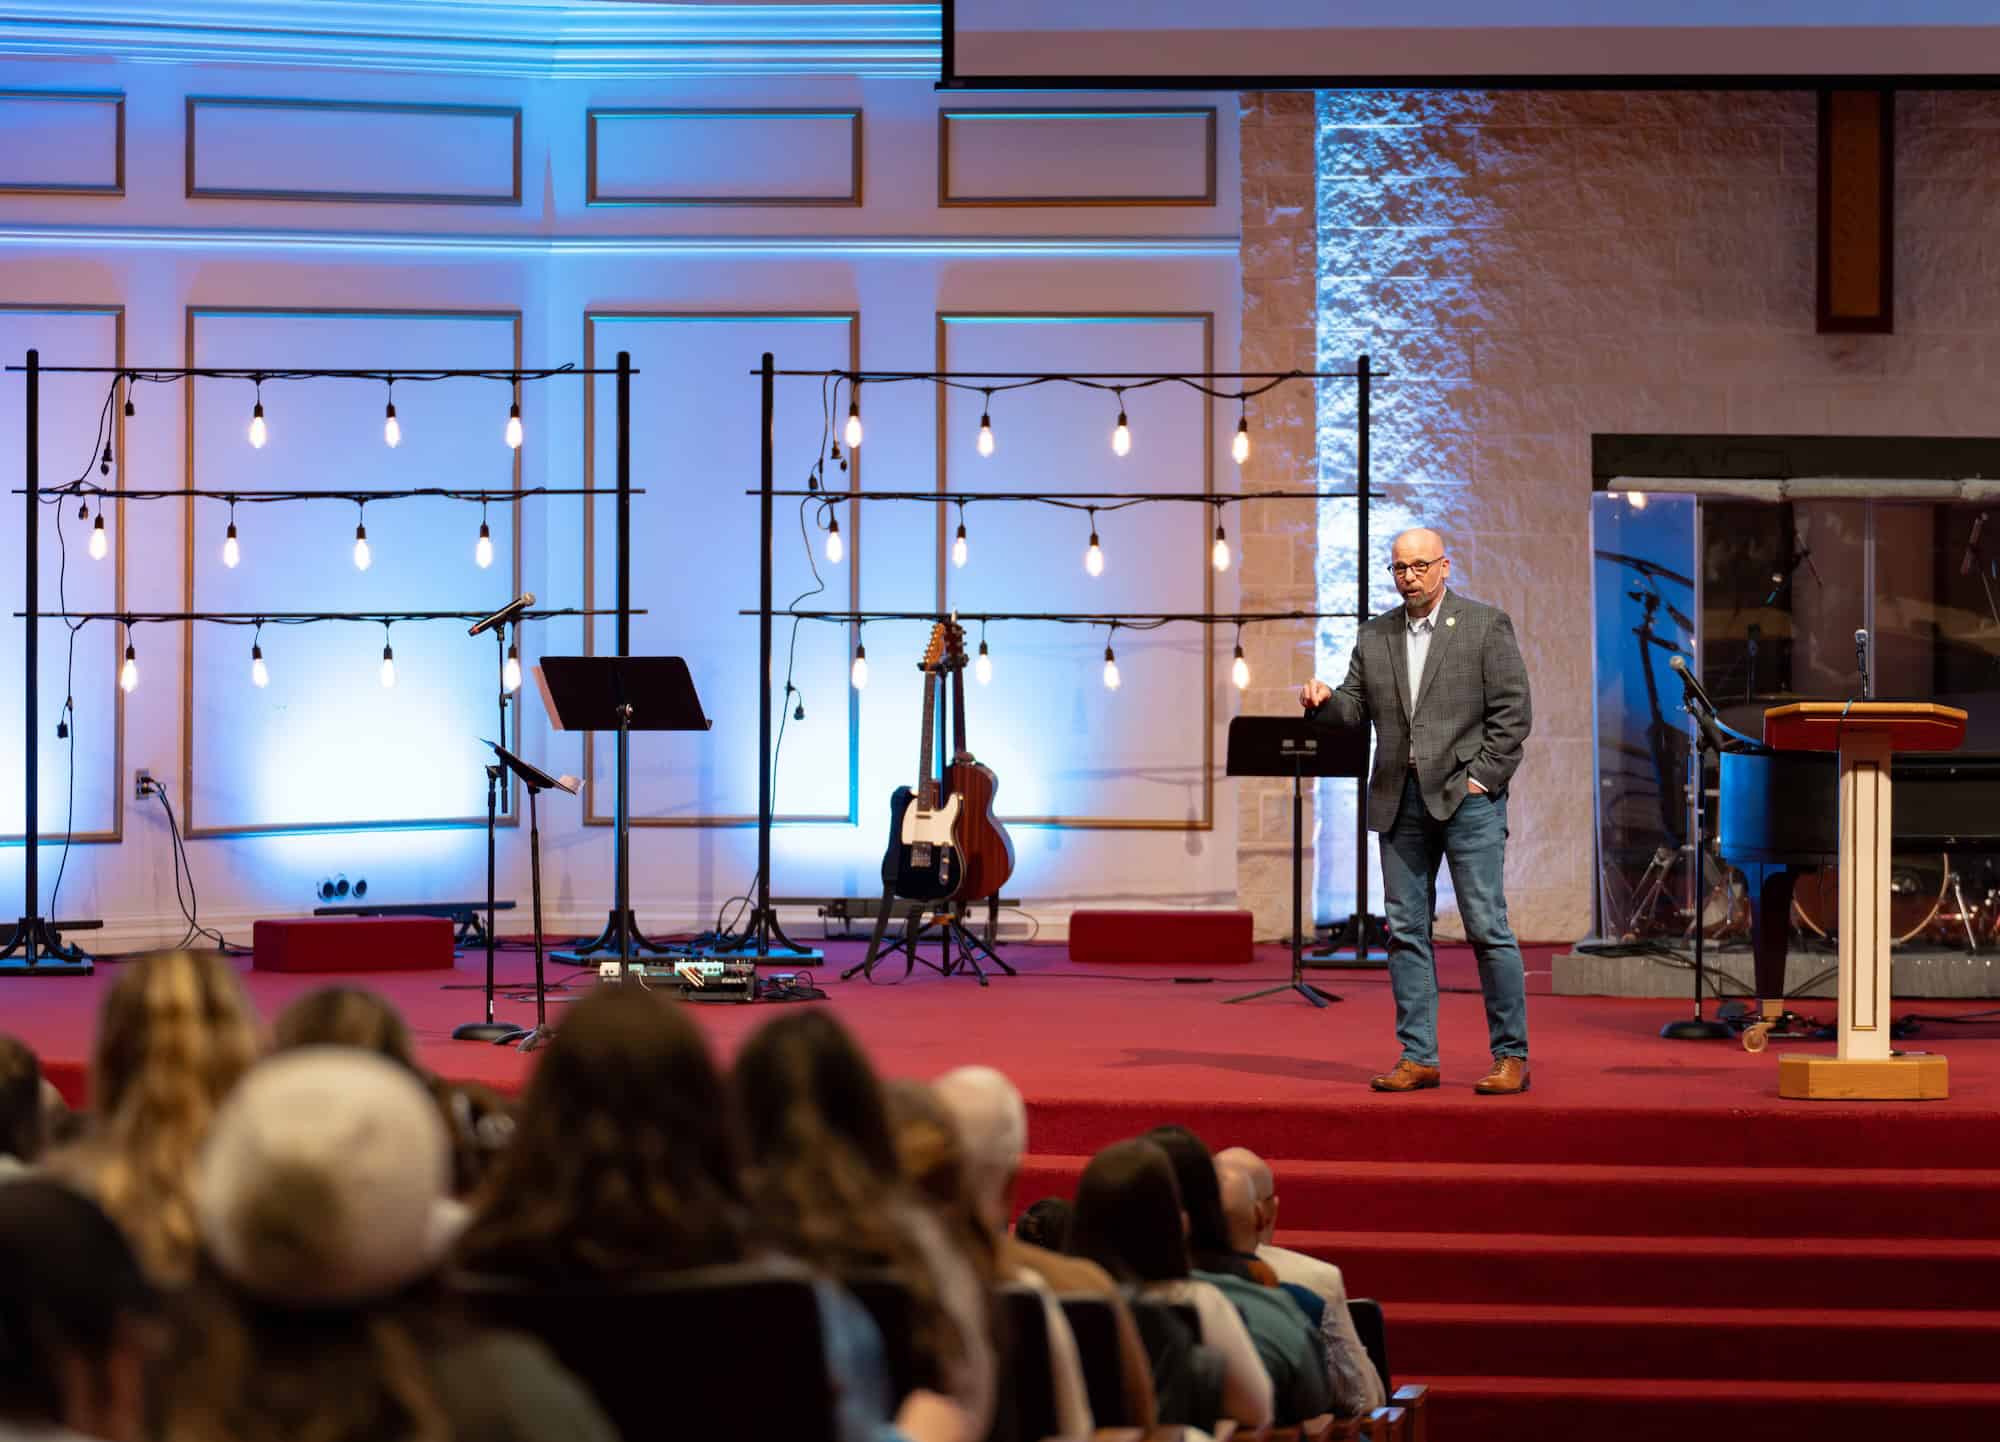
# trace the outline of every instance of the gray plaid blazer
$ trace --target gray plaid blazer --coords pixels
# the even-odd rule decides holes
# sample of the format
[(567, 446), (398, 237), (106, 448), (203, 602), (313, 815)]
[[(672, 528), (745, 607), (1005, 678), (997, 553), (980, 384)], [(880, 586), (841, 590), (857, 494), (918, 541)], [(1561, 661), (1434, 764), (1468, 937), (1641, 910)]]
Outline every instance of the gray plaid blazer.
[(1362, 624), (1344, 683), (1308, 716), (1327, 726), (1375, 725), (1376, 749), (1368, 796), (1368, 825), (1377, 832), (1387, 832), (1396, 821), (1408, 768), (1413, 759), (1426, 809), (1438, 820), (1450, 819), (1464, 799), (1471, 776), (1492, 794), (1504, 792), (1520, 762), (1532, 721), (1529, 681), (1509, 616), (1502, 610), (1464, 598), (1447, 588), (1441, 600), (1413, 713), (1407, 661), (1407, 624), (1404, 606)]

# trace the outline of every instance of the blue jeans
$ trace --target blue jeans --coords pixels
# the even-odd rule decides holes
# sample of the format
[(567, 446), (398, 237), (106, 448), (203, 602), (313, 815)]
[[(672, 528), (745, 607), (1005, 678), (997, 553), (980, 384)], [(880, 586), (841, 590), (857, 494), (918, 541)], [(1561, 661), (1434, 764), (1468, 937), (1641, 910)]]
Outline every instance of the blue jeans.
[(1397, 1011), (1397, 1034), (1404, 1058), (1423, 1066), (1438, 1066), (1436, 1013), (1438, 990), (1432, 940), (1439, 862), (1448, 859), (1460, 912), (1477, 959), (1493, 1057), (1527, 1057), (1526, 1009), (1523, 960), (1508, 921), (1503, 881), (1506, 832), (1506, 797), (1469, 793), (1449, 821), (1439, 822), (1427, 812), (1414, 772), (1407, 777), (1397, 819), (1382, 839), (1381, 858), (1390, 935), (1389, 967)]

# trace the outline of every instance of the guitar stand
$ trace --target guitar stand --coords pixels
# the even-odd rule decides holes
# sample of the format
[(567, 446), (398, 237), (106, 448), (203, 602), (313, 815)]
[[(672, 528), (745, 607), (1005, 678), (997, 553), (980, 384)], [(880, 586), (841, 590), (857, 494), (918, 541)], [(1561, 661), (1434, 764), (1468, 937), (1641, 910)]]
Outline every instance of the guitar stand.
[[(894, 906), (894, 896), (885, 890), (865, 958), (841, 974), (842, 981), (862, 972), (872, 977), (874, 966), (886, 956), (900, 951), (906, 959), (905, 978), (911, 975), (916, 964), (922, 964), (945, 978), (969, 969), (983, 988), (990, 982), (980, 963), (980, 955), (1011, 977), (1018, 972), (999, 955), (995, 948), (966, 925), (964, 909), (937, 907), (928, 921), (921, 919), (930, 903), (918, 902), (911, 905), (900, 937), (884, 946), (884, 939)], [(939, 929), (940, 959), (934, 962), (923, 956), (918, 947), (934, 928)]]

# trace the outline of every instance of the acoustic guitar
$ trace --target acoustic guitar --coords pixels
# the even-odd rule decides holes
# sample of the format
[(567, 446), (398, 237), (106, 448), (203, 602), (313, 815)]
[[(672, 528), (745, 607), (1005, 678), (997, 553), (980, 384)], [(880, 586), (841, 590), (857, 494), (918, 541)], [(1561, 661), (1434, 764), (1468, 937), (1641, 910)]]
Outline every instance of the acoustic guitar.
[(961, 804), (959, 798), (942, 799), (933, 751), (939, 669), (944, 655), (944, 626), (934, 626), (920, 666), (925, 675), (919, 778), (916, 787), (899, 786), (891, 796), (889, 841), (882, 862), (882, 881), (893, 895), (913, 901), (940, 901), (953, 896), (963, 882), (963, 868), (953, 834)]
[(966, 902), (997, 896), (1013, 872), (1016, 858), (1008, 832), (992, 813), (998, 779), (992, 769), (976, 760), (967, 747), (963, 680), (966, 662), (964, 631), (955, 620), (945, 623), (946, 651), (944, 665), (951, 675), (952, 698), (953, 754), (944, 779), (944, 793), (958, 808), (954, 837), (965, 871), (955, 899)]

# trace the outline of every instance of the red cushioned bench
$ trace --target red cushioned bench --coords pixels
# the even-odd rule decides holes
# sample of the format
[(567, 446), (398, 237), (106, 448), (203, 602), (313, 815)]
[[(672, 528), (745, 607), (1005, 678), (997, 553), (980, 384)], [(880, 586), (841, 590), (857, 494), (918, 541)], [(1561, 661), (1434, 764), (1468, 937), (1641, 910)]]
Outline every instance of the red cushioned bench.
[(1253, 960), (1254, 915), (1248, 910), (1197, 911), (1176, 909), (1128, 910), (1079, 910), (1071, 914), (1068, 947), (1072, 961), (1085, 964), (1162, 963), (1183, 965), (1248, 964)]
[(348, 973), (450, 969), (454, 959), (454, 929), (450, 918), (438, 916), (310, 917), (258, 920), (253, 927), (253, 969), (264, 971), (295, 973)]

